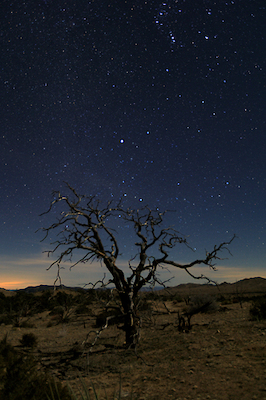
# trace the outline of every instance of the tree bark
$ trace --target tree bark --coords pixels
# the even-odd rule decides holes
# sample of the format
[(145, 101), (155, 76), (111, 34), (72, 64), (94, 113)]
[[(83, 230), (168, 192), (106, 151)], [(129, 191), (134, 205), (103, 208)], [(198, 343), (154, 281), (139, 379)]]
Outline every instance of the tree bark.
[(136, 308), (133, 296), (133, 292), (131, 288), (127, 291), (120, 294), (120, 298), (122, 305), (124, 313), (124, 327), (126, 339), (126, 346), (129, 348), (135, 348), (138, 343), (139, 337), (139, 319), (136, 313)]

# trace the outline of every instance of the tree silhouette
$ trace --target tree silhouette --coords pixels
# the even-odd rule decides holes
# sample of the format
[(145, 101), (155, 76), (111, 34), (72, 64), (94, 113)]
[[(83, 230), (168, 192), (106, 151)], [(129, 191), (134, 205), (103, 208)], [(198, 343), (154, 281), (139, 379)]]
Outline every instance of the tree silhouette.
[[(56, 264), (58, 268), (58, 278), (60, 278), (61, 263), (68, 259), (72, 260), (74, 253), (83, 251), (83, 255), (79, 256), (77, 261), (73, 262), (72, 267), (80, 263), (85, 263), (95, 260), (102, 261), (112, 277), (108, 282), (115, 286), (121, 303), (121, 308), (123, 315), (127, 346), (134, 347), (138, 342), (139, 336), (138, 296), (141, 289), (148, 284), (161, 283), (157, 276), (158, 267), (171, 266), (184, 270), (191, 276), (197, 279), (207, 278), (203, 275), (196, 276), (189, 270), (196, 265), (203, 264), (215, 270), (215, 260), (220, 259), (219, 255), (221, 251), (225, 249), (229, 251), (227, 247), (233, 240), (235, 235), (228, 242), (224, 242), (217, 246), (210, 252), (206, 252), (205, 258), (195, 260), (186, 264), (181, 264), (171, 259), (169, 253), (178, 243), (189, 247), (186, 238), (173, 228), (162, 228), (165, 211), (153, 210), (146, 206), (141, 209), (124, 208), (121, 202), (114, 206), (111, 200), (104, 206), (94, 197), (79, 195), (74, 188), (67, 184), (69, 195), (62, 195), (59, 191), (53, 192), (54, 199), (51, 203), (49, 209), (41, 215), (49, 213), (59, 202), (63, 209), (58, 219), (47, 228), (41, 228), (45, 233), (44, 240), (53, 232), (57, 232), (57, 238), (52, 244), (54, 248), (46, 253), (50, 254), (58, 253), (56, 260), (51, 263), (49, 269)], [(135, 244), (137, 251), (135, 256), (129, 262), (128, 275), (116, 264), (120, 255), (118, 243), (115, 232), (110, 226), (112, 221), (116, 222), (116, 218), (122, 219), (126, 225), (132, 226), (137, 239)]]

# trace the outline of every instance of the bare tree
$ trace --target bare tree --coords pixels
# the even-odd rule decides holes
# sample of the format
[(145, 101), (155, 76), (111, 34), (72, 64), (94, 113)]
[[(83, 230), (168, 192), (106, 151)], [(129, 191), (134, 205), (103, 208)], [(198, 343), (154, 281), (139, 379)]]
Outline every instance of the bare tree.
[[(138, 343), (139, 321), (137, 309), (139, 292), (147, 284), (161, 283), (157, 274), (158, 267), (171, 266), (184, 270), (191, 276), (197, 279), (207, 278), (203, 275), (197, 276), (193, 275), (190, 270), (195, 265), (204, 264), (215, 270), (215, 260), (221, 259), (218, 255), (224, 249), (229, 251), (227, 247), (234, 238), (217, 246), (210, 252), (206, 252), (205, 258), (195, 260), (186, 264), (181, 264), (169, 258), (169, 252), (178, 243), (188, 246), (186, 238), (172, 227), (165, 228), (161, 227), (165, 213), (145, 207), (138, 210), (124, 209), (122, 203), (113, 206), (113, 202), (109, 202), (104, 206), (94, 197), (79, 195), (74, 188), (67, 184), (70, 194), (65, 196), (58, 191), (53, 193), (54, 199), (51, 203), (49, 209), (42, 215), (50, 212), (56, 204), (61, 203), (63, 210), (58, 219), (47, 228), (41, 228), (45, 232), (44, 241), (54, 230), (57, 234), (57, 239), (52, 243), (53, 249), (48, 252), (48, 256), (55, 253), (59, 254), (55, 261), (51, 263), (49, 270), (53, 265), (58, 265), (58, 278), (60, 278), (60, 270), (62, 261), (71, 260), (76, 250), (83, 250), (83, 256), (79, 257), (77, 261), (73, 262), (72, 267), (80, 263), (85, 263), (95, 260), (102, 261), (112, 277), (108, 282), (114, 285), (118, 293), (123, 314), (127, 346), (133, 347)], [(117, 261), (120, 254), (117, 239), (115, 232), (110, 226), (112, 218), (119, 218), (124, 220), (126, 224), (132, 226), (137, 237), (136, 247), (138, 253), (130, 260), (127, 276), (117, 265)]]

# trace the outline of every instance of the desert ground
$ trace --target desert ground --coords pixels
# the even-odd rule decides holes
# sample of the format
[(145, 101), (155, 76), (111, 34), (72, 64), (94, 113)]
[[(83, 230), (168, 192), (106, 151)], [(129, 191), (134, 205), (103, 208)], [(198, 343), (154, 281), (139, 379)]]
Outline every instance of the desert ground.
[[(17, 325), (4, 323), (0, 324), (0, 341), (7, 335), (7, 341), (19, 351), (27, 354), (29, 351), (36, 360), (39, 370), (48, 373), (64, 384), (70, 385), (77, 394), (83, 383), (93, 394), (93, 387), (96, 391), (99, 399), (114, 398), (121, 384), (121, 398), (144, 400), (167, 399), (183, 400), (188, 399), (237, 400), (266, 399), (266, 320), (251, 319), (250, 310), (254, 297), (266, 294), (266, 280), (245, 280), (236, 285), (222, 284), (219, 288), (206, 285), (185, 285), (158, 292), (145, 298), (146, 294), (142, 294), (144, 305), (141, 312), (141, 335), (139, 344), (135, 350), (124, 348), (124, 331), (115, 325), (102, 329), (97, 323), (97, 317), (104, 310), (99, 302), (94, 301), (87, 305), (84, 313), (77, 313), (76, 307), (69, 307), (67, 318), (59, 320), (58, 314), (47, 310), (22, 317)], [(212, 297), (212, 306), (191, 317), (191, 329), (184, 328), (180, 329), (178, 317), (185, 311), (196, 298), (209, 298)], [(29, 348), (21, 345), (22, 335), (32, 333), (38, 338), (36, 346)]]

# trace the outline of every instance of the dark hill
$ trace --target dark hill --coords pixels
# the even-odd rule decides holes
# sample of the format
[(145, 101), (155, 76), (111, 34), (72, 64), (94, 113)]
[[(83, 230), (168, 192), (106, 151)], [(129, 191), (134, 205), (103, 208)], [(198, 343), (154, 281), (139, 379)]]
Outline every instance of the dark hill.
[[(266, 279), (259, 277), (255, 277), (253, 278), (245, 279), (232, 283), (223, 282), (223, 283), (217, 285), (211, 284), (201, 284), (193, 283), (181, 284), (174, 287), (170, 287), (163, 289), (156, 287), (156, 291), (158, 295), (163, 294), (171, 294), (169, 295), (179, 294), (180, 296), (185, 295), (214, 294), (223, 294), (240, 295), (266, 294)], [(43, 292), (49, 290), (54, 290), (54, 285), (39, 285), (37, 286), (30, 286), (24, 289), (14, 290), (7, 290), (0, 288), (0, 292), (4, 293), (6, 295), (16, 293), (16, 291), (23, 291), (29, 293), (34, 293)], [(56, 285), (56, 290), (78, 291), (82, 290), (86, 290), (79, 287), (70, 287), (62, 285), (60, 287)]]
[(192, 283), (186, 284), (182, 284), (175, 287), (166, 288), (157, 293), (168, 293), (172, 295), (177, 294), (181, 296), (186, 295), (192, 295), (209, 294), (216, 295), (221, 294), (226, 295), (237, 295), (246, 296), (266, 294), (266, 279), (259, 277), (245, 279), (232, 283), (228, 283), (224, 282), (220, 284), (216, 285), (212, 284), (196, 284)]

